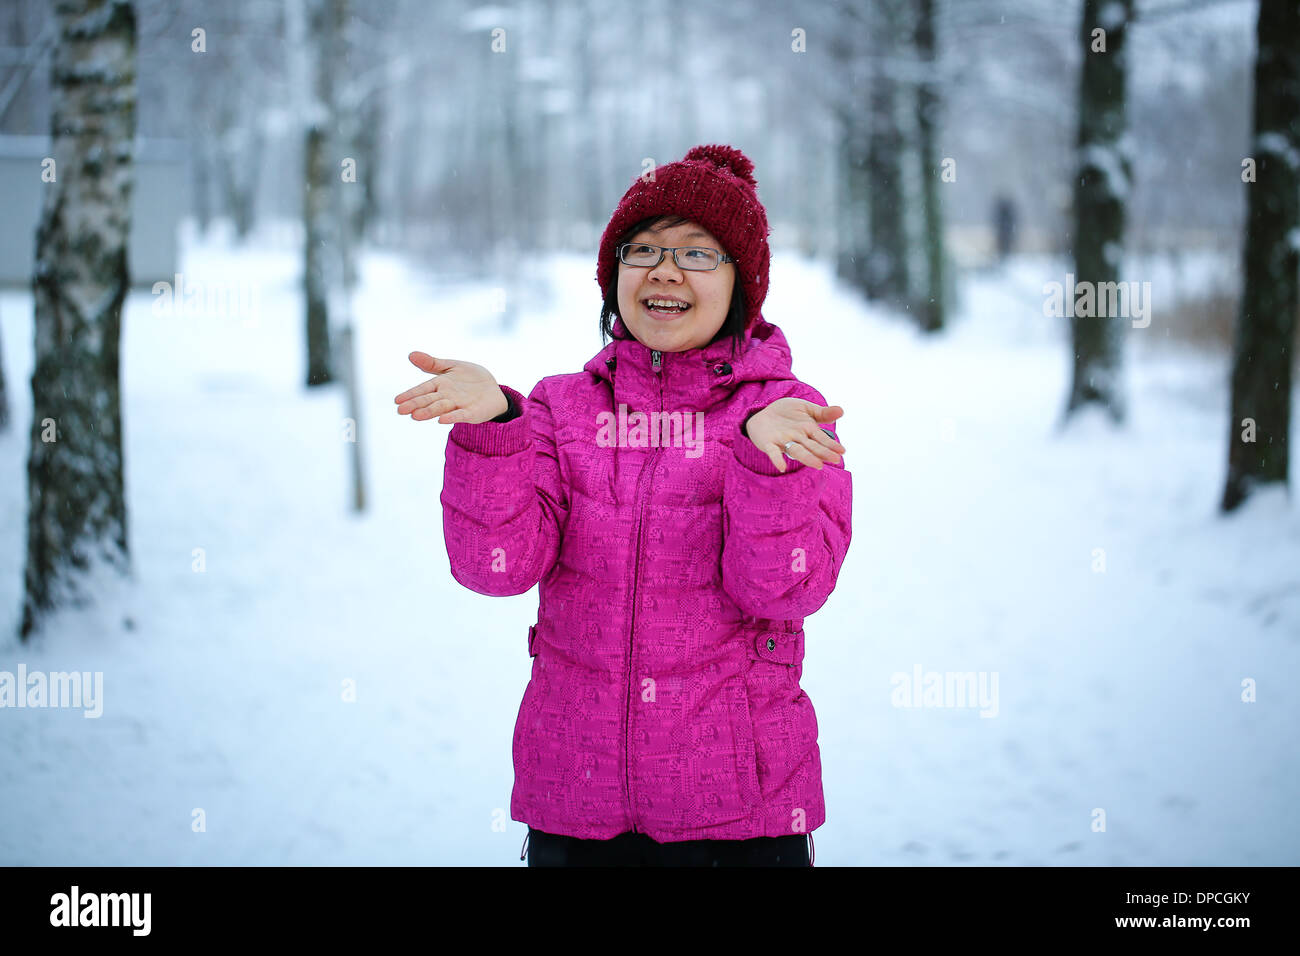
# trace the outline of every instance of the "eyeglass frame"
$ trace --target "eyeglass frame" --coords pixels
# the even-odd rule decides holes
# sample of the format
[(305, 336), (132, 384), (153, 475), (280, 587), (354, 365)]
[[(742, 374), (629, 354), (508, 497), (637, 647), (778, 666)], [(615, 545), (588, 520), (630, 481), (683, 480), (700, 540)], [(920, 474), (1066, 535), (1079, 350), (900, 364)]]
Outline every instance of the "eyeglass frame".
[[(672, 251), (675, 266), (682, 271), (715, 271), (724, 263), (736, 263), (735, 259), (720, 250), (705, 246), (693, 245), (678, 247), (663, 247), (652, 243), (635, 241), (628, 241), (618, 245), (615, 250), (617, 257), (623, 264), (638, 268), (657, 268), (663, 261), (668, 252)], [(697, 269), (684, 267), (676, 258), (676, 252), (683, 249), (704, 249), (719, 254), (719, 262), (709, 269)], [(658, 249), (660, 253), (659, 258), (653, 265), (639, 265), (626, 262), (623, 258), (623, 250), (632, 245), (645, 246)]]

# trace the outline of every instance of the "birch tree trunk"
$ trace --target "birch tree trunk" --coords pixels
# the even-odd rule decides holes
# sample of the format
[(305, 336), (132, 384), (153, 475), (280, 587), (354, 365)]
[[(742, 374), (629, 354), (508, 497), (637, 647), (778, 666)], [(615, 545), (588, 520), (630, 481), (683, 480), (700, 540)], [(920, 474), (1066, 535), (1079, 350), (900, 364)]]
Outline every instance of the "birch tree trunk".
[(0, 432), (7, 431), (10, 419), (7, 386), (4, 374), (3, 347), (3, 342), (0, 340)]
[(190, 83), (187, 93), (189, 110), (190, 136), (193, 157), (190, 167), (193, 196), (193, 208), (199, 234), (206, 237), (212, 218), (211, 194), (212, 180), (212, 147), (207, 132), (209, 120), (209, 97), (206, 92), (211, 88), (209, 83), (201, 81)]
[(871, 249), (868, 227), (870, 202), (870, 178), (867, 166), (869, 132), (859, 116), (851, 111), (840, 111), (838, 124), (837, 165), (839, 179), (836, 200), (837, 234), (836, 275), (855, 288), (865, 293), (867, 286), (867, 265)]
[(865, 271), (865, 290), (867, 297), (902, 305), (907, 298), (909, 285), (906, 229), (904, 219), (904, 185), (902, 161), (905, 142), (897, 112), (897, 82), (886, 59), (900, 37), (902, 12), (897, 0), (881, 0), (876, 9), (880, 43), (875, 54), (870, 97), (870, 134), (866, 165), (866, 177), (870, 192), (869, 214), (870, 252)]
[(329, 292), (328, 272), (330, 255), (335, 252), (330, 220), (333, 209), (333, 178), (339, 174), (330, 162), (329, 143), (330, 104), (332, 100), (332, 73), (337, 66), (332, 55), (331, 7), (327, 0), (300, 0), (304, 33), (302, 50), (307, 57), (307, 101), (305, 105), (303, 152), (303, 201), (304, 247), (303, 287), (305, 306), (308, 387), (333, 382), (330, 351)]
[(867, 167), (870, 116), (860, 92), (865, 88), (862, 37), (868, 34), (864, 13), (845, 4), (833, 9), (827, 46), (836, 82), (821, 92), (833, 119), (835, 187), (833, 201), (836, 277), (860, 291), (865, 291), (867, 258), (869, 254), (868, 212), (870, 205), (870, 185)]
[(60, 32), (52, 63), (52, 154), (55, 179), (47, 184), (36, 240), (34, 287), (35, 365), (32, 377), (33, 413), (28, 471), (28, 537), (21, 639), (26, 640), (49, 611), (64, 603), (84, 607), (87, 596), (81, 584), (102, 562), (122, 574), (130, 574), (119, 390), (119, 346), (122, 305), (128, 288), (127, 248), (136, 122), (136, 17), (130, 0), (58, 0), (55, 10)]
[[(1075, 283), (1091, 283), (1093, 290), (1117, 281), (1121, 265), (1127, 195), (1131, 177), (1131, 162), (1123, 142), (1126, 125), (1126, 32), (1133, 17), (1132, 0), (1085, 0), (1080, 31), (1083, 53), (1077, 147), (1079, 162), (1075, 185)], [(1072, 380), (1064, 416), (1066, 422), (1076, 410), (1091, 402), (1102, 407), (1116, 424), (1124, 420), (1126, 411), (1121, 377), (1123, 317), (1104, 314), (1103, 296), (1095, 295), (1094, 316), (1069, 307), (1074, 358)]]
[(940, 165), (935, 142), (941, 104), (934, 72), (936, 68), (933, 0), (918, 0), (916, 9), (915, 44), (919, 57), (931, 74), (920, 82), (916, 91), (917, 105), (918, 152), (921, 165), (921, 184), (924, 226), (925, 257), (927, 268), (927, 289), (921, 301), (917, 320), (924, 331), (940, 331), (945, 325), (945, 289), (944, 260), (945, 254), (942, 213), (940, 206)]
[[(350, 77), (348, 65), (360, 62), (349, 28), (349, 0), (328, 0), (331, 40), (329, 53), (339, 77), (335, 82), (329, 102), (329, 128), (332, 134), (332, 162), (327, 164), (331, 195), (335, 201), (331, 209), (338, 267), (334, 282), (349, 296), (359, 276), (356, 262), (358, 209), (361, 205), (364, 182), (358, 178), (358, 165), (365, 161), (358, 156), (359, 131), (357, 127), (360, 95), (344, 96), (347, 84), (356, 82), (355, 77)], [(352, 160), (348, 178), (344, 179), (343, 160)], [(350, 315), (346, 315), (345, 322), (350, 322)]]
[(1261, 0), (1258, 12), (1254, 107), (1254, 139), (1249, 155), (1255, 162), (1255, 182), (1247, 182), (1247, 223), (1244, 247), (1244, 284), (1234, 348), (1228, 466), (1222, 509), (1229, 512), (1239, 506), (1259, 483), (1288, 483), (1291, 376), (1300, 294), (1296, 279), (1300, 263), (1300, 6), (1293, 0)]
[[(598, 132), (602, 129), (600, 118), (596, 114), (594, 97), (598, 80), (597, 69), (600, 61), (595, 32), (599, 7), (596, 0), (579, 0), (569, 9), (576, 10), (576, 22), (570, 49), (575, 72), (574, 78), (577, 100), (575, 111), (571, 119), (574, 144), (574, 154), (588, 157), (592, 166), (598, 168), (599, 149)], [(600, 174), (581, 177), (581, 203), (580, 208), (584, 226), (599, 230), (609, 212), (606, 203), (606, 195)]]

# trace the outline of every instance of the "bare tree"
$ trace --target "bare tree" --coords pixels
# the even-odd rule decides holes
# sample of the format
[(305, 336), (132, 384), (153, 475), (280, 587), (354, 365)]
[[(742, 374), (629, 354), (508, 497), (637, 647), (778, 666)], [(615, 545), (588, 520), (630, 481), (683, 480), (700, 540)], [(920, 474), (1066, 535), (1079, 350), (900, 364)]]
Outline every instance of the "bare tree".
[(304, 125), (303, 150), (303, 196), (304, 250), (303, 281), (308, 387), (333, 382), (330, 348), (328, 257), (334, 250), (331, 222), (333, 210), (333, 182), (337, 174), (331, 164), (328, 144), (335, 63), (332, 55), (334, 31), (332, 6), (329, 0), (294, 0), (289, 6), (290, 42), (299, 61), (295, 85), (305, 97), (302, 113)]
[(21, 638), (26, 641), (44, 615), (66, 598), (84, 604), (78, 581), (98, 558), (126, 574), (130, 569), (124, 484), (119, 379), (121, 309), (128, 286), (127, 240), (129, 235), (136, 111), (136, 15), (130, 0), (58, 0), (58, 39), (52, 66), (52, 154), (55, 180), (48, 184), (37, 234), (34, 286), (35, 366), (32, 377), (33, 415), (28, 472), (28, 542)]
[(4, 374), (3, 344), (0, 340), (0, 431), (7, 431), (10, 419), (7, 389), (7, 386)]
[(920, 162), (926, 272), (926, 293), (919, 306), (917, 319), (924, 331), (938, 331), (945, 325), (945, 287), (944, 264), (945, 254), (942, 213), (940, 207), (940, 170), (935, 142), (941, 104), (935, 71), (935, 29), (934, 0), (917, 0), (914, 40), (917, 52), (926, 71), (916, 88), (916, 107), (918, 154)]
[(250, 234), (256, 215), (255, 204), (259, 169), (258, 156), (263, 144), (263, 138), (256, 117), (256, 106), (243, 95), (257, 90), (249, 83), (228, 82), (217, 91), (218, 105), (216, 112), (219, 134), (211, 155), (214, 161), (216, 178), (225, 209), (232, 219), (237, 237), (242, 241)]
[(870, 236), (867, 229), (870, 194), (867, 163), (870, 134), (869, 114), (862, 102), (866, 58), (861, 38), (868, 35), (862, 15), (850, 5), (843, 4), (834, 9), (835, 17), (826, 30), (827, 55), (836, 76), (843, 79), (839, 86), (826, 85), (818, 92), (834, 119), (836, 185), (833, 209), (836, 222), (836, 276), (861, 291), (866, 286), (866, 266), (870, 248)]
[(1300, 6), (1293, 0), (1260, 0), (1257, 25), (1253, 146), (1249, 154), (1255, 165), (1255, 181), (1247, 184), (1248, 216), (1244, 247), (1244, 287), (1239, 309), (1234, 350), (1227, 478), (1221, 508), (1234, 511), (1260, 483), (1288, 483), (1291, 375), (1300, 293), (1296, 277), (1300, 264)]
[(212, 169), (214, 162), (210, 140), (204, 131), (209, 118), (210, 92), (215, 84), (200, 81), (189, 83), (186, 93), (189, 99), (189, 137), (192, 148), (192, 160), (190, 164), (193, 209), (199, 233), (206, 235), (213, 216), (211, 202)]
[(37, 83), (31, 82), (37, 73), (37, 69), (51, 52), (56, 42), (55, 24), (36, 0), (27, 0), (21, 3), (11, 0), (6, 4), (3, 35), (5, 46), (22, 51), (16, 61), (11, 61), (13, 68), (0, 84), (0, 130), (24, 132), (37, 125), (47, 116), (45, 98), (34, 89)]
[[(869, 114), (870, 132), (865, 172), (870, 188), (869, 216), (870, 248), (865, 270), (865, 291), (868, 298), (903, 304), (907, 300), (909, 284), (903, 165), (905, 139), (900, 123), (898, 104), (898, 83), (882, 49), (873, 57)], [(882, 0), (876, 6), (876, 37), (886, 50), (894, 48), (903, 36), (903, 9), (898, 0)]]
[[(1126, 32), (1133, 15), (1132, 0), (1084, 0), (1079, 37), (1085, 51), (1080, 84), (1078, 139), (1078, 170), (1075, 182), (1075, 279), (1096, 289), (1118, 280), (1125, 227), (1125, 207), (1131, 176), (1131, 161), (1122, 139), (1126, 125)], [(1107, 315), (1099, 294), (1094, 315), (1079, 315), (1076, 309), (1070, 309), (1073, 352), (1073, 378), (1062, 423), (1089, 402), (1101, 406), (1116, 424), (1124, 420), (1125, 408), (1121, 378), (1123, 329), (1120, 316)]]

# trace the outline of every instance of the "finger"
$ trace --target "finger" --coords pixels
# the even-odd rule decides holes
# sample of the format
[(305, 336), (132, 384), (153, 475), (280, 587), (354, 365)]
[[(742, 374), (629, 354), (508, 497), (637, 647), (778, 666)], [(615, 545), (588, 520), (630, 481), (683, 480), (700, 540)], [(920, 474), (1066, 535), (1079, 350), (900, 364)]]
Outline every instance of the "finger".
[[(802, 444), (805, 449), (822, 461), (833, 463), (837, 463), (840, 458), (839, 454), (823, 443), (818, 441), (815, 436), (810, 436), (808, 440)], [(792, 446), (792, 448), (800, 446)]]
[(450, 371), (458, 364), (452, 360), (438, 358), (421, 351), (412, 351), (408, 356), (410, 361), (423, 371), (440, 374)]
[(820, 470), (823, 466), (822, 461), (815, 454), (796, 439), (794, 444), (790, 445), (788, 451), (783, 450), (786, 455), (792, 459)]
[[(844, 446), (834, 439), (820, 428), (813, 427), (808, 436), (811, 441), (816, 443), (812, 448), (827, 461), (837, 461), (845, 450)], [(823, 451), (832, 453), (829, 457)]]
[(788, 452), (782, 442), (773, 442), (769, 444), (769, 457), (773, 459), (774, 463), (780, 472), (784, 473), (787, 469), (786, 459), (796, 460), (814, 467), (820, 467), (820, 464), (813, 464), (817, 460), (796, 441), (789, 446)]
[(395, 397), (395, 402), (400, 404), (416, 396), (436, 391), (438, 384), (438, 379), (434, 378), (411, 388)]
[(831, 422), (841, 417), (844, 413), (843, 407), (837, 406), (831, 406), (823, 407), (812, 405), (814, 410), (813, 415), (815, 419), (820, 422)]
[(407, 400), (398, 406), (398, 413), (404, 414), (420, 408), (424, 408), (436, 401), (442, 400), (448, 397), (444, 389), (440, 391), (436, 386), (423, 393)]
[(413, 420), (429, 420), (445, 414), (458, 408), (455, 401), (445, 396), (425, 403), (412, 413)]

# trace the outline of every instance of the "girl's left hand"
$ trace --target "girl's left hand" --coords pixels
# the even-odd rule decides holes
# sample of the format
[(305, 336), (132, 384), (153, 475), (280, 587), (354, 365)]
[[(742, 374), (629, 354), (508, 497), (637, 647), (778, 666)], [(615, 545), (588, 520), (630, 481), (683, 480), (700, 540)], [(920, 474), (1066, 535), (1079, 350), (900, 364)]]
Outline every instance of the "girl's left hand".
[[(846, 448), (821, 429), (822, 424), (832, 422), (843, 415), (844, 411), (840, 406), (824, 406), (792, 396), (775, 401), (748, 419), (745, 430), (753, 444), (761, 451), (765, 453), (780, 472), (786, 471), (784, 455), (820, 470), (824, 461), (839, 463)], [(787, 449), (783, 446), (792, 441)]]

